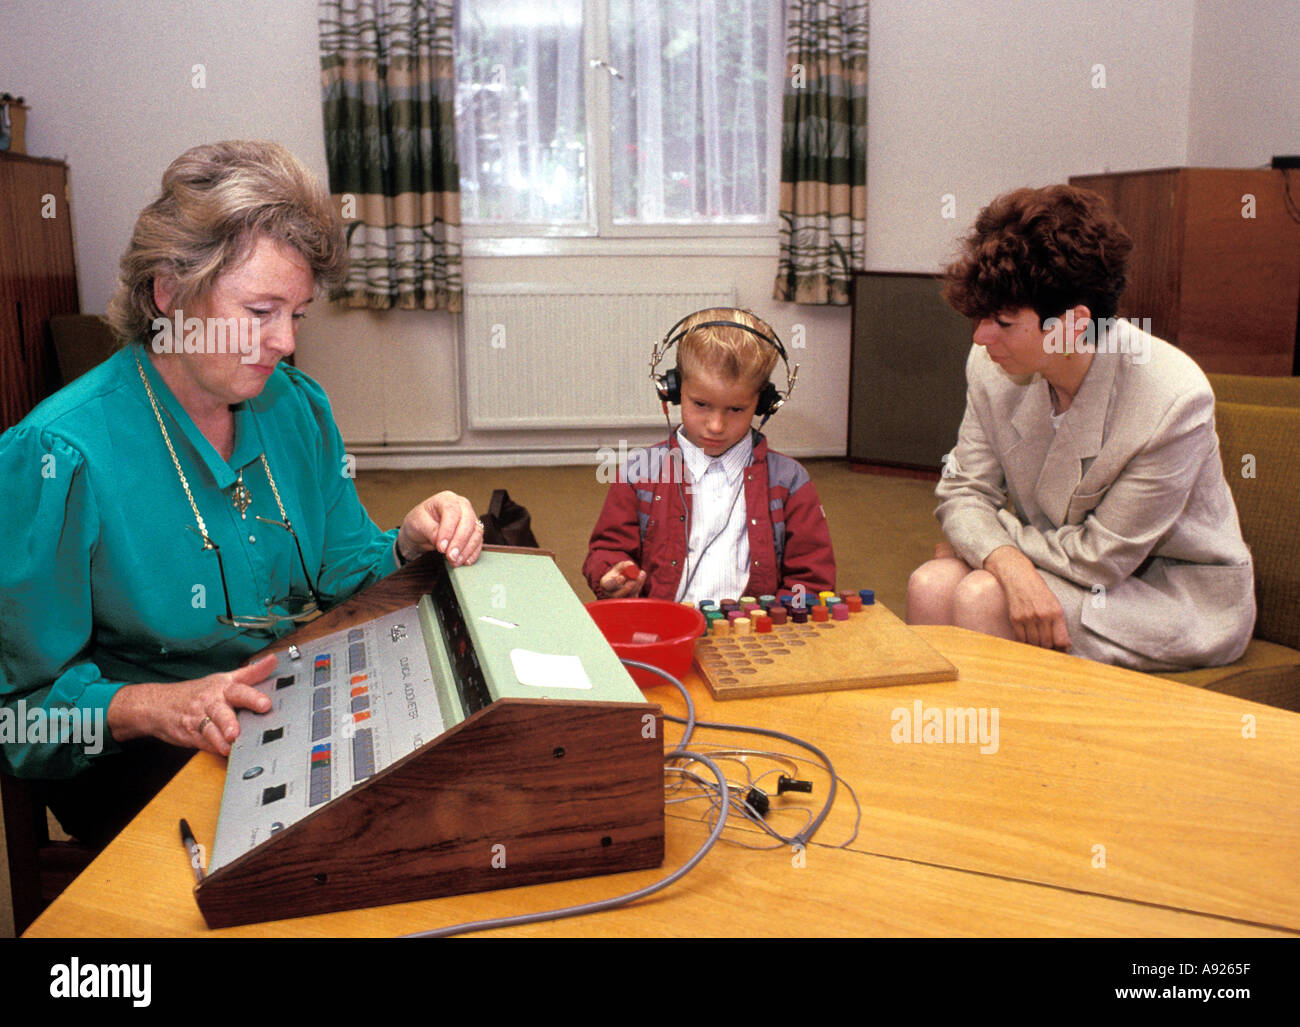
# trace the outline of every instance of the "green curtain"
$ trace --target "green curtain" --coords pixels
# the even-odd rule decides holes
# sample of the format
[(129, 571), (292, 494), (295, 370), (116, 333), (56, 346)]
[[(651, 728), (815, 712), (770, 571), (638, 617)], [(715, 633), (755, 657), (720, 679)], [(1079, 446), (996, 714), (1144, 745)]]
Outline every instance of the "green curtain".
[(852, 271), (865, 268), (868, 0), (789, 0), (787, 62), (783, 109), (782, 164), (780, 191), (781, 247), (774, 292), (775, 299), (810, 304), (848, 305)]
[(456, 154), (453, 54), (453, 0), (321, 0), (318, 11), (325, 134), (330, 186), (346, 222), (352, 267), (345, 285), (330, 296), (352, 307), (461, 310), (462, 283), (459, 172)]

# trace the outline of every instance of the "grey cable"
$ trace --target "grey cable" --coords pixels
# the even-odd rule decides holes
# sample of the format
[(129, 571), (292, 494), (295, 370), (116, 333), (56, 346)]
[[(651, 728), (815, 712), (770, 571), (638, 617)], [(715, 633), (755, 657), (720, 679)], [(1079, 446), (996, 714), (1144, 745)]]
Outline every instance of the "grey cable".
[[(783, 844), (792, 845), (796, 843), (796, 838), (783, 836), (761, 815), (739, 795), (738, 786), (732, 785), (731, 808), (754, 823), (757, 827)], [(711, 791), (712, 786), (703, 778), (684, 768), (671, 768), (675, 772), (701, 789), (700, 793), (676, 796), (665, 801), (673, 805), (708, 800), (710, 804), (710, 816), (717, 810), (718, 796)], [(846, 779), (839, 777), (839, 782), (848, 790), (855, 809), (855, 820), (852, 830), (846, 840), (836, 845), (824, 843), (831, 847), (844, 849), (849, 847), (858, 837), (861, 821), (861, 806), (855, 791)], [(761, 786), (762, 779), (781, 772), (775, 769), (766, 772), (748, 782), (748, 787)], [(723, 839), (741, 847), (766, 851), (780, 846), (753, 846), (733, 839)], [(812, 821), (812, 811), (799, 807), (797, 811), (806, 814), (805, 827)], [(815, 765), (815, 761), (802, 757), (790, 757), (800, 762)], [(782, 812), (794, 812), (793, 808), (785, 807)], [(700, 818), (707, 823), (712, 823), (707, 818)], [(716, 758), (716, 753), (711, 752), (707, 754)]]
[[(680, 751), (690, 742), (695, 726), (695, 709), (693, 701), (688, 691), (679, 679), (659, 668), (644, 662), (622, 658), (620, 662), (625, 666), (648, 671), (664, 679), (676, 687), (682, 695), (687, 709), (687, 719), (664, 717), (685, 725), (686, 729), (675, 751)], [(665, 755), (672, 756), (673, 752)]]
[[(678, 751), (688, 743), (696, 727), (702, 727), (744, 733), (752, 733), (775, 738), (800, 746), (816, 756), (830, 776), (830, 786), (827, 799), (820, 813), (805, 829), (791, 838), (791, 843), (806, 847), (829, 814), (835, 799), (839, 777), (825, 753), (811, 743), (782, 732), (753, 726), (697, 722), (694, 704), (685, 686), (677, 679), (661, 669), (643, 662), (623, 659), (622, 663), (627, 666), (650, 671), (674, 685), (683, 696), (687, 707), (687, 715), (685, 719), (665, 713), (663, 719), (685, 725), (684, 737), (678, 744)], [(856, 823), (854, 837), (858, 833)]]
[[(740, 795), (737, 784), (728, 781), (731, 790), (729, 799), (732, 810), (754, 823), (759, 829), (777, 840), (778, 844), (774, 846), (754, 846), (732, 839), (724, 839), (741, 847), (767, 850), (795, 844), (795, 838), (782, 835), (752, 806)], [(701, 788), (701, 794), (673, 798), (672, 803), (677, 804), (708, 799), (710, 805), (706, 822), (712, 828), (712, 816), (717, 813), (722, 799), (712, 791), (712, 785), (703, 778), (684, 768), (669, 768)], [(812, 820), (812, 812), (806, 808), (787, 811), (805, 814), (805, 827)]]
[[(692, 730), (696, 727), (745, 733), (752, 733), (776, 738), (799, 746), (813, 753), (819, 760), (830, 776), (830, 787), (828, 797), (821, 811), (806, 829), (793, 837), (793, 842), (806, 846), (828, 815), (833, 805), (837, 789), (838, 776), (829, 759), (821, 750), (811, 743), (779, 731), (752, 726), (695, 721), (692, 707), (690, 726)], [(675, 723), (686, 724), (687, 720), (664, 713), (664, 719)]]

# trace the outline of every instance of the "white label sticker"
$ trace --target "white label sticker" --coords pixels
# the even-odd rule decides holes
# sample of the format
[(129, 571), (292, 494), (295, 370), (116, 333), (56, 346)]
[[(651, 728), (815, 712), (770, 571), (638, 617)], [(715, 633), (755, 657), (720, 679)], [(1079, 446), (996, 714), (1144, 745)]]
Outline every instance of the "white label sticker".
[(516, 677), (521, 684), (541, 688), (565, 688), (589, 690), (593, 687), (580, 658), (575, 655), (547, 654), (512, 648), (510, 654)]

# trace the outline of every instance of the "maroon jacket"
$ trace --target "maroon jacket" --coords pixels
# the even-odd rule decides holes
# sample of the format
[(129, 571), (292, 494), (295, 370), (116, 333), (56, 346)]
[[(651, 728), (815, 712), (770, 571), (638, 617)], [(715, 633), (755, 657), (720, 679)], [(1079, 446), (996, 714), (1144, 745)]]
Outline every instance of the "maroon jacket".
[[(683, 467), (678, 445), (675, 435), (666, 442), (634, 455), (609, 489), (604, 507), (592, 534), (582, 572), (597, 596), (603, 597), (598, 582), (613, 565), (631, 558), (646, 574), (641, 595), (674, 600), (687, 557), (687, 519), (692, 497), (677, 473)], [(834, 589), (835, 565), (831, 540), (819, 497), (805, 469), (791, 458), (769, 450), (762, 434), (754, 432), (753, 462), (745, 469), (744, 495), (749, 523), (750, 577), (744, 594), (756, 596), (802, 585), (811, 593)]]

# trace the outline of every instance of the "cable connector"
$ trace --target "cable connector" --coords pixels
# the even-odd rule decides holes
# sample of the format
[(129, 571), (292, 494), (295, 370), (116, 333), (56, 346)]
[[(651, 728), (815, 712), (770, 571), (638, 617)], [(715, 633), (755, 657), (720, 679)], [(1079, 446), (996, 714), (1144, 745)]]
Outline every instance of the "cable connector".
[(813, 790), (812, 782), (804, 780), (795, 779), (783, 774), (778, 777), (777, 795), (779, 795), (789, 792), (794, 792), (811, 793)]
[(757, 787), (752, 787), (745, 797), (745, 802), (749, 806), (761, 817), (766, 818), (770, 808), (770, 800), (767, 794)]

